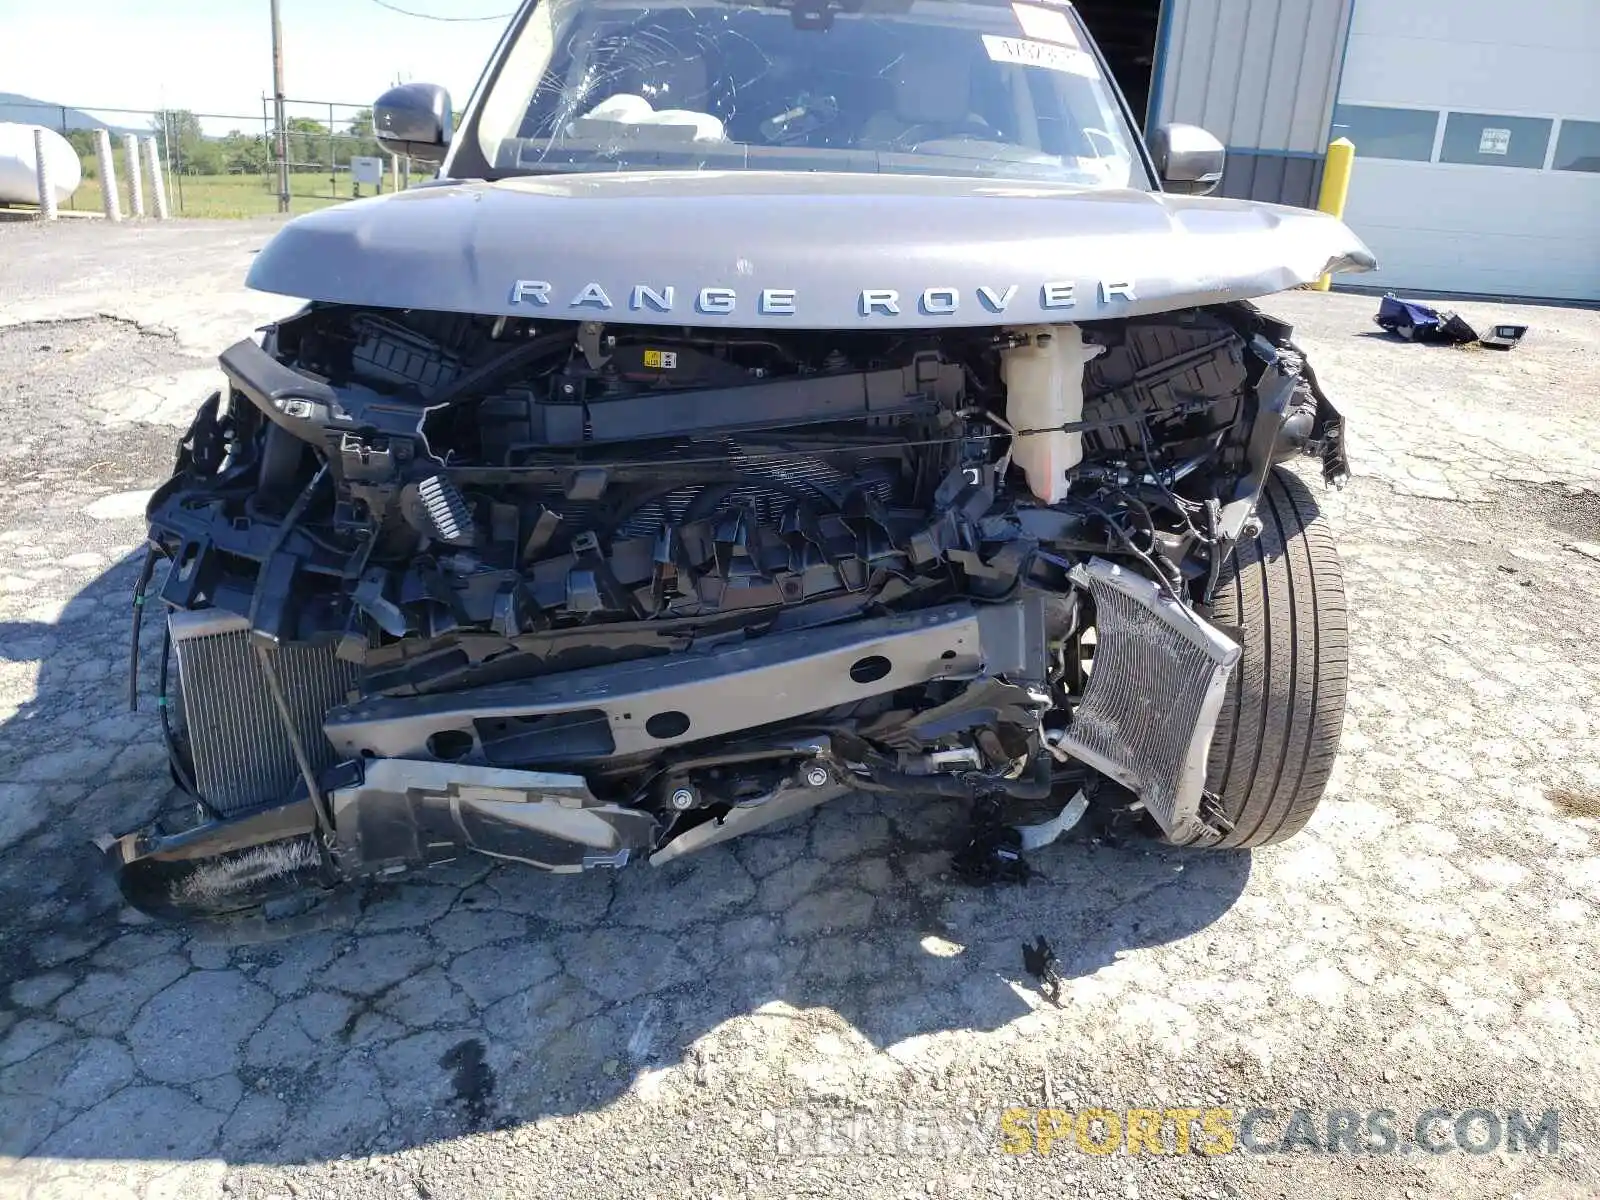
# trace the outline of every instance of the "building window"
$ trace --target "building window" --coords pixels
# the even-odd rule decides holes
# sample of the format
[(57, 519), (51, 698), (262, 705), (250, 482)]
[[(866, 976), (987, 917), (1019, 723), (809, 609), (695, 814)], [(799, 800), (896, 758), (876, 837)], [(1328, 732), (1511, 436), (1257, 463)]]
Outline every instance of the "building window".
[(1555, 170), (1600, 173), (1600, 122), (1564, 120), (1562, 124), (1553, 165)]
[(1431, 160), (1439, 113), (1434, 111), (1355, 105), (1338, 105), (1335, 110), (1332, 130), (1334, 138), (1344, 137), (1354, 143), (1358, 157), (1396, 159), (1427, 162)]
[(1440, 162), (1538, 169), (1543, 169), (1553, 124), (1549, 119), (1458, 112), (1449, 114), (1440, 155)]

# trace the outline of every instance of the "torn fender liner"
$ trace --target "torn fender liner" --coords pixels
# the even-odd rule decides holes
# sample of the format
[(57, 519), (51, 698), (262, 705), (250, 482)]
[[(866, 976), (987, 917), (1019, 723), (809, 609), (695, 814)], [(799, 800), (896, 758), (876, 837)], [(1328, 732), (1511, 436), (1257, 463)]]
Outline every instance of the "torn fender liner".
[(434, 695), (367, 701), (331, 711), (324, 726), (329, 739), (345, 758), (361, 756), (462, 759), (472, 755), (493, 763), (601, 760), (729, 734), (930, 681), (1017, 670), (1026, 660), (1019, 629), (1020, 605), (961, 605), (770, 636), (712, 651), (571, 671), (547, 678)]
[(1200, 832), (1197, 816), (1205, 780), (1208, 752), (1230, 672), (1242, 652), (1235, 643), (1163, 593), (1155, 583), (1097, 557), (1073, 572), (1090, 590), (1096, 606), (1097, 639), (1092, 670), (1082, 703), (1059, 746), (1134, 791), (1170, 838), (1181, 842)]
[(336, 770), (329, 793), (338, 833), (337, 851), (350, 875), (376, 873), (454, 857), (459, 846), (564, 874), (599, 866), (620, 867), (634, 854), (651, 848), (657, 823), (649, 811), (606, 803), (593, 795), (582, 776), (413, 760), (377, 759), (348, 763)]
[(309, 799), (303, 799), (242, 813), (170, 834), (152, 828), (100, 840), (100, 846), (116, 872), (119, 888), (130, 904), (153, 915), (168, 917), (220, 915), (252, 908), (268, 900), (293, 895), (322, 880), (323, 859), (315, 839), (316, 817)]
[[(1366, 271), (1377, 265), (1369, 249), (1341, 221), (1315, 211), (1236, 200), (1034, 182), (811, 172), (708, 171), (661, 174), (629, 172), (444, 183), (309, 213), (278, 232), (255, 259), (246, 281), (252, 288), (315, 301), (635, 325), (808, 328), (927, 327), (918, 299), (931, 287), (953, 295), (955, 307), (942, 306), (936, 321), (943, 328), (1122, 318), (1264, 296), (1314, 281), (1327, 271)], [(722, 252), (707, 254), (704, 239), (684, 236), (690, 228), (715, 229)], [(863, 303), (864, 292), (896, 294), (895, 311)], [(768, 288), (795, 296), (779, 313), (761, 300)], [(673, 299), (662, 305), (637, 303), (640, 286)], [(707, 288), (723, 302), (704, 305)]]

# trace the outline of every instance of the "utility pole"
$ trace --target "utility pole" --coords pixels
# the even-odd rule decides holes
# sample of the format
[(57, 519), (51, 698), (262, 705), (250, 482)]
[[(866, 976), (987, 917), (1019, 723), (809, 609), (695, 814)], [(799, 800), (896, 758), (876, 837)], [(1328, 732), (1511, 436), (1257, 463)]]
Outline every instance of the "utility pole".
[(278, 212), (287, 213), (290, 208), (290, 184), (283, 76), (282, 34), (278, 0), (270, 0), (272, 41), (274, 100), (274, 117), (276, 128), (276, 156), (278, 160)]

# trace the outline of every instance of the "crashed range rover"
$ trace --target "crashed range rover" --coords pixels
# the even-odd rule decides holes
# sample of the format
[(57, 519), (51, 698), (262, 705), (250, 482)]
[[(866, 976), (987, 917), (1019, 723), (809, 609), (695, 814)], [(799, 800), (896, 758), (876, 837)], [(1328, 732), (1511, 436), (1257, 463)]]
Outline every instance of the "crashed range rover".
[(1143, 143), (1088, 31), (1070, 6), (932, 0), (692, 0), (659, 10), (639, 0), (533, 0), (520, 9), (458, 124), (441, 89), (412, 83), (384, 95), (374, 113), (387, 148), (441, 164), (426, 185), (313, 213), (286, 225), (256, 258), (248, 283), (305, 306), (220, 355), (227, 386), (202, 404), (148, 510), (150, 548), (134, 609), (164, 622), (158, 706), (181, 810), (105, 843), (130, 901), (159, 915), (225, 915), (478, 853), (560, 873), (667, 862), (855, 790), (966, 807), (971, 826), (952, 848), (956, 870), (976, 880), (1023, 877), (1024, 855), (1094, 811), (1185, 847), (1252, 847), (1285, 838), (1305, 824), (1325, 787), (1342, 724), (1346, 670), (1343, 589), (1335, 550), (1302, 475), (1347, 476), (1343, 424), (1287, 327), (1250, 301), (1373, 260), (1342, 223), (1309, 211), (1208, 197), (1223, 173), (1223, 148), (1198, 128), (1167, 125)]

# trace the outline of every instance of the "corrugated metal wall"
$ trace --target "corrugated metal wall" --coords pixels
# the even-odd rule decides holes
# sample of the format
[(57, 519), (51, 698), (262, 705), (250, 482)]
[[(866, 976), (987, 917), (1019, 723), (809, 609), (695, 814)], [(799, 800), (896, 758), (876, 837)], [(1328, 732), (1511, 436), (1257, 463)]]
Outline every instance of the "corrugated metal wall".
[(1353, 0), (1169, 0), (1163, 34), (1164, 54), (1158, 68), (1159, 121), (1199, 124), (1221, 139), (1229, 148), (1229, 164), (1220, 193), (1224, 195), (1308, 206), (1314, 203), (1338, 84)]

